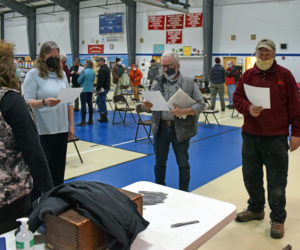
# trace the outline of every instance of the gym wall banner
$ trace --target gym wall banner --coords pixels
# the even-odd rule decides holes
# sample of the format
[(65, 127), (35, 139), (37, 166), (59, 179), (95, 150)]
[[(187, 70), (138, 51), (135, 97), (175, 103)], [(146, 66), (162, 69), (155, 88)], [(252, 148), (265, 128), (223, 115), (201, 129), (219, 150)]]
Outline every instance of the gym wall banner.
[(173, 31), (166, 31), (166, 44), (181, 44), (182, 42), (182, 30), (177, 30)]
[(111, 14), (99, 15), (99, 34), (118, 33), (122, 33), (123, 31), (123, 13), (113, 13)]
[(203, 13), (187, 13), (185, 16), (185, 26), (186, 28), (197, 27), (202, 27), (203, 15)]
[(88, 45), (88, 54), (104, 54), (104, 44), (100, 44), (102, 45)]
[(154, 16), (149, 16), (148, 19), (148, 30), (164, 30), (165, 28), (165, 16), (163, 15), (158, 15)]

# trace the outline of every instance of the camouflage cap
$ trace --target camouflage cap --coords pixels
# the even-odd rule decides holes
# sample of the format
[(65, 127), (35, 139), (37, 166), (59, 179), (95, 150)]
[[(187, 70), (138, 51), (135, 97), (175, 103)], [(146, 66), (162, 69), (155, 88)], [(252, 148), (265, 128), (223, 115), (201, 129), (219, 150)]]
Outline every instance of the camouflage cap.
[(276, 51), (276, 46), (274, 42), (272, 40), (268, 39), (263, 39), (259, 41), (256, 47), (256, 50), (260, 48), (265, 48), (269, 50), (273, 50)]

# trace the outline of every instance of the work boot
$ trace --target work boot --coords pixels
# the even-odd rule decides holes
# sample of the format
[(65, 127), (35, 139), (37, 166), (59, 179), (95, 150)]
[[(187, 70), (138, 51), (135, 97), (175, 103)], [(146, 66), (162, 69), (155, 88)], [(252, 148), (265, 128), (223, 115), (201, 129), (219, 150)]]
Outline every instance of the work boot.
[(221, 111), (224, 112), (225, 112), (225, 107), (221, 108)]
[(89, 125), (93, 125), (93, 120), (90, 120), (86, 123)]
[(246, 222), (254, 220), (260, 220), (264, 219), (264, 215), (265, 216), (264, 210), (258, 213), (253, 212), (247, 209), (242, 212), (238, 213), (235, 220), (238, 222)]
[(272, 238), (277, 239), (282, 238), (284, 235), (284, 223), (277, 222), (275, 221), (271, 221), (271, 227), (270, 234)]
[(81, 121), (81, 122), (75, 125), (80, 126), (85, 126), (86, 124), (86, 122), (85, 121)]

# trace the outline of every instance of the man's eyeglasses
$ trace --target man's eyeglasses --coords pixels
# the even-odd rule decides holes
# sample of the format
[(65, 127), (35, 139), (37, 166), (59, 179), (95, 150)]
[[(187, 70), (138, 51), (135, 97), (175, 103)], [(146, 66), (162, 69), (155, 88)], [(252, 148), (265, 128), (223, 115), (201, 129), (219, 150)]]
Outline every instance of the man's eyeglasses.
[(162, 65), (163, 68), (173, 68), (174, 64), (165, 64), (167, 65)]

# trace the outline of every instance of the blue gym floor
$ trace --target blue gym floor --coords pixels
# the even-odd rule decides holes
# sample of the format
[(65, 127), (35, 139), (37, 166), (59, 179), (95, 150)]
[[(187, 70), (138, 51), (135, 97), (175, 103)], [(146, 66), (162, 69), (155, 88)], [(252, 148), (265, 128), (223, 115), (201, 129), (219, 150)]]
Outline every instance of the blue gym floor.
[[(96, 120), (99, 116), (98, 112), (94, 114), (94, 125), (88, 125), (84, 127), (75, 126), (76, 134), (81, 140), (145, 154), (148, 156), (116, 165), (68, 180), (66, 181), (73, 181), (78, 180), (103, 182), (118, 187), (122, 187), (137, 181), (149, 181), (154, 182), (154, 160), (153, 147), (149, 140), (134, 141), (136, 130), (136, 124), (130, 114), (127, 114), (126, 123), (119, 123), (112, 126), (112, 118), (113, 112), (109, 111), (109, 123), (100, 123)], [(189, 152), (191, 169), (190, 191), (194, 190), (207, 183), (227, 173), (241, 165), (241, 128), (237, 127), (212, 125), (212, 127), (199, 123), (197, 135), (191, 139)], [(171, 187), (178, 188), (178, 170), (175, 156), (171, 147), (167, 164), (166, 185)], [(75, 124), (80, 122), (80, 112), (75, 112), (74, 115)], [(138, 137), (141, 138), (146, 135), (141, 126)], [(120, 117), (116, 113), (116, 121), (120, 121)], [(101, 154), (99, 154), (99, 164), (101, 164)], [(134, 114), (136, 121), (138, 120), (137, 115)], [(142, 117), (147, 119), (147, 116)]]

